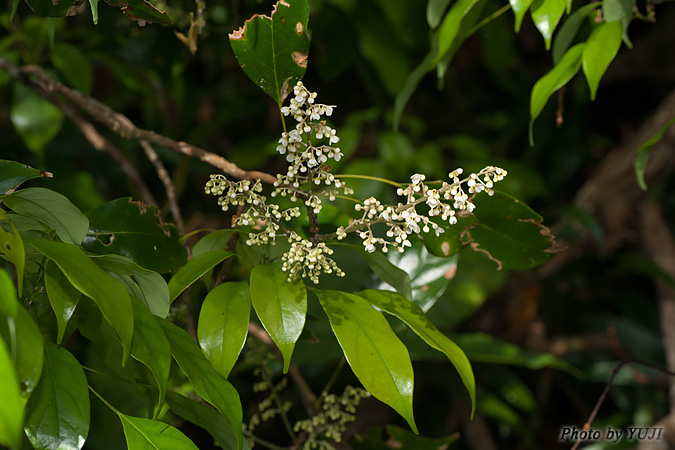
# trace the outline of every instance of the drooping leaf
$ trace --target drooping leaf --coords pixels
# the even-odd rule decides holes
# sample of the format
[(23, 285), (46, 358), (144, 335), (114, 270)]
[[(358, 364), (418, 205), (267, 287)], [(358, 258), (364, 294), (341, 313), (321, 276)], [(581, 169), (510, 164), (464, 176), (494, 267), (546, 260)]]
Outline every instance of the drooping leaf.
[(413, 381), (413, 371), (408, 351), (391, 329), (385, 318), (361, 297), (341, 291), (325, 291), (317, 290), (316, 293), (323, 308), (329, 319), (331, 327), (354, 373), (369, 392), (377, 398), (397, 411), (408, 423), (416, 434), (417, 428), (414, 419), (412, 407)]
[(141, 303), (138, 299), (132, 296), (131, 298), (134, 312), (134, 327), (135, 331), (132, 343), (131, 352), (132, 357), (139, 361), (148, 367), (154, 378), (158, 387), (159, 397), (153, 415), (153, 420), (157, 418), (163, 405), (164, 401), (171, 363), (171, 351), (169, 343), (161, 328), (154, 319), (147, 307)]
[(307, 310), (307, 293), (304, 284), (299, 280), (288, 282), (288, 274), (281, 270), (281, 265), (271, 264), (265, 264), (254, 267), (250, 276), (250, 291), (252, 304), (261, 322), (283, 355), (284, 363), (284, 374), (288, 371), (295, 344), (304, 327)]
[(64, 242), (80, 245), (89, 227), (89, 221), (85, 215), (63, 195), (48, 189), (36, 187), (16, 191), (3, 197), (3, 202), (16, 213), (33, 218), (55, 231), (58, 237)]
[(230, 43), (236, 57), (242, 69), (252, 81), (271, 97), (280, 107), (298, 81), (302, 79), (306, 70), (309, 47), (307, 28), (309, 13), (309, 0), (278, 0), (270, 16), (256, 14), (246, 21), (244, 26), (229, 35)]
[(59, 71), (63, 75), (70, 86), (86, 94), (90, 93), (93, 86), (94, 76), (92, 67), (88, 59), (80, 49), (74, 46), (62, 43), (55, 46), (50, 53), (52, 63)]
[(179, 267), (185, 263), (187, 256), (187, 252), (181, 244), (178, 232), (175, 226), (163, 223), (158, 210), (154, 207), (133, 201), (129, 198), (121, 198), (109, 202), (87, 213), (90, 223), (90, 229), (82, 244), (86, 250), (99, 254), (116, 254), (128, 257), (142, 267), (163, 274)]
[(156, 272), (140, 267), (128, 258), (118, 255), (111, 254), (90, 257), (96, 264), (122, 283), (126, 287), (129, 294), (137, 298), (148, 308), (151, 313), (163, 318), (167, 317), (170, 306), (170, 301), (169, 290), (166, 282), (163, 277)]
[(170, 296), (170, 301), (173, 302), (184, 290), (219, 263), (235, 254), (225, 250), (216, 250), (201, 254), (188, 262), (172, 276), (168, 284)]
[(438, 27), (442, 20), (445, 12), (451, 0), (429, 0), (427, 4), (426, 14), (427, 20), (429, 26), (432, 30)]
[(632, 48), (632, 44), (628, 36), (627, 31), (631, 20), (637, 7), (635, 0), (603, 0), (602, 5), (603, 17), (606, 22), (620, 21), (623, 25), (623, 35), (622, 37), (624, 42), (628, 48)]
[(459, 0), (453, 4), (440, 25), (437, 36), (438, 42), (438, 52), (432, 61), (435, 66), (445, 55), (450, 49), (459, 32), (462, 20), (476, 4), (480, 0)]
[(550, 50), (552, 38), (554, 32), (567, 7), (566, 0), (534, 0), (531, 6), (531, 16), (538, 30), (539, 30), (545, 41), (546, 50)]
[(97, 25), (98, 23), (98, 0), (89, 0), (90, 5), (92, 13), (92, 19), (94, 24)]
[(391, 291), (375, 290), (365, 290), (357, 294), (378, 308), (401, 319), (405, 323), (430, 346), (444, 353), (456, 368), (470, 396), (472, 405), (472, 417), (475, 410), (476, 401), (475, 390), (475, 381), (472, 369), (469, 361), (461, 348), (436, 328), (418, 305)]
[[(18, 292), (22, 294), (23, 288), (23, 283), (25, 264), (25, 249), (23, 241), (19, 232), (14, 224), (7, 216), (4, 210), (0, 209), (0, 253), (5, 254), (10, 261), (14, 264), (18, 281)], [(5, 221), (9, 226), (12, 231), (6, 231), (2, 225), (1, 221)]]
[(120, 3), (117, 3), (113, 0), (106, 0), (109, 4), (116, 6), (120, 6), (123, 13), (130, 18), (139, 22), (139, 25), (143, 25), (147, 22), (168, 24), (172, 23), (171, 17), (165, 12), (159, 11), (153, 4), (146, 0), (126, 0)]
[(130, 416), (121, 413), (117, 413), (122, 423), (126, 440), (128, 450), (161, 450), (165, 449), (180, 450), (199, 450), (197, 446), (186, 436), (180, 431), (174, 427), (166, 423), (143, 418)]
[(585, 47), (585, 42), (574, 46), (569, 49), (554, 68), (537, 81), (532, 89), (530, 105), (530, 145), (533, 145), (533, 141), (532, 130), (534, 122), (543, 109), (551, 95), (567, 83), (577, 72), (581, 65), (583, 51)]
[(522, 21), (527, 11), (532, 4), (534, 0), (509, 0), (510, 4), (515, 16), (515, 23), (514, 28), (516, 32), (519, 32), (522, 24)]
[(189, 380), (197, 393), (206, 401), (214, 406), (223, 416), (236, 438), (238, 450), (242, 448), (243, 439), (242, 430), (242, 421), (243, 413), (238, 393), (232, 385), (223, 377), (219, 374), (204, 355), (197, 344), (186, 331), (163, 319), (155, 317), (156, 321), (160, 324), (170, 344), (172, 355)]
[(560, 60), (567, 50), (573, 41), (581, 25), (588, 15), (596, 10), (601, 6), (601, 2), (595, 2), (583, 6), (579, 8), (567, 18), (557, 33), (553, 42), (552, 50), (552, 54), (554, 65), (557, 65)]
[(591, 91), (591, 100), (595, 100), (598, 87), (600, 80), (617, 53), (621, 44), (623, 30), (623, 26), (619, 21), (603, 23), (594, 30), (588, 39), (582, 55), (582, 67)]
[(133, 310), (129, 296), (124, 286), (101, 269), (88, 257), (81, 248), (72, 244), (61, 243), (42, 239), (31, 239), (26, 242), (56, 264), (74, 287), (79, 291), (93, 300), (99, 307), (103, 316), (115, 331), (124, 349), (123, 364), (127, 360), (130, 352), (133, 333)]
[(208, 358), (221, 375), (227, 378), (243, 347), (248, 333), (251, 305), (248, 283), (242, 282), (226, 282), (216, 287), (206, 296), (200, 311), (197, 330), (200, 346)]
[(70, 282), (55, 263), (49, 262), (46, 267), (44, 276), (45, 280), (45, 286), (48, 298), (56, 317), (57, 323), (57, 344), (60, 344), (63, 338), (67, 324), (75, 310), (80, 298), (81, 294)]
[[(14, 94), (10, 114), (11, 122), (28, 148), (37, 155), (41, 157), (46, 147), (59, 132), (63, 123), (64, 117), (62, 112), (50, 102), (28, 88), (19, 83), (14, 83)], [(64, 0), (58, 5), (65, 5), (72, 0)], [(51, 5), (53, 3), (40, 1), (42, 3)]]
[(90, 409), (87, 380), (83, 370), (76, 358), (67, 350), (54, 344), (47, 342), (44, 348), (44, 368), (40, 382), (30, 398), (26, 408), (26, 421), (25, 428), (26, 434), (34, 448), (42, 450), (58, 450), (67, 449), (78, 450), (83, 446), (89, 430), (89, 415)]
[[(176, 414), (186, 420), (206, 430), (218, 443), (220, 447), (226, 450), (237, 450), (238, 446), (236, 437), (221, 414), (211, 406), (199, 403), (189, 398), (174, 392), (168, 391), (166, 400), (171, 410)], [(244, 440), (242, 450), (251, 450), (248, 440)]]
[(638, 183), (643, 190), (647, 190), (647, 186), (644, 177), (644, 173), (649, 156), (654, 146), (661, 140), (663, 136), (670, 127), (675, 124), (675, 117), (674, 117), (666, 123), (661, 129), (648, 140), (638, 148), (636, 157), (634, 161), (634, 169)]
[[(0, 415), (0, 445), (6, 445), (12, 450), (19, 450), (21, 446), (22, 427), (23, 427), (26, 400), (21, 394), (17, 377), (13, 367), (12, 361), (8, 347), (0, 338), (0, 378), (2, 381), (0, 384)], [(5, 293), (2, 286), (4, 277), (0, 275), (0, 292)], [(0, 274), (5, 274), (1, 270)]]
[(0, 195), (4, 194), (11, 190), (16, 189), (19, 185), (28, 180), (41, 177), (52, 177), (51, 173), (36, 169), (27, 165), (14, 161), (0, 159)]
[(406, 105), (419, 84), (426, 74), (430, 72), (435, 66), (434, 60), (438, 52), (437, 39), (432, 36), (432, 46), (431, 50), (419, 65), (409, 74), (403, 87), (396, 97), (394, 107), (393, 132), (398, 131), (400, 120)]

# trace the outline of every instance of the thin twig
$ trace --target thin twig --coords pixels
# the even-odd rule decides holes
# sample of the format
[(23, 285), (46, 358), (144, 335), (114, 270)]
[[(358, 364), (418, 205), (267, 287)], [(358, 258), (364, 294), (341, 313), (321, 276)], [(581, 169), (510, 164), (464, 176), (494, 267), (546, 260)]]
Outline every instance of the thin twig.
[(146, 155), (155, 168), (156, 171), (166, 191), (168, 203), (173, 217), (178, 230), (181, 234), (185, 234), (185, 227), (180, 208), (177, 202), (175, 194), (175, 188), (171, 177), (152, 146), (146, 140), (141, 140), (140, 143)]

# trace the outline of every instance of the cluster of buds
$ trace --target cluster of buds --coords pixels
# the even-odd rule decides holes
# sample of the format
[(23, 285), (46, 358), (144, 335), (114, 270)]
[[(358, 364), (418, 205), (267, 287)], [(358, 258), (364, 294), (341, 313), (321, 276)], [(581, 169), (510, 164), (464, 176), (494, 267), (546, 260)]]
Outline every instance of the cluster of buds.
[(319, 282), (319, 276), (323, 273), (334, 273), (340, 277), (344, 277), (345, 273), (338, 267), (334, 260), (333, 260), (326, 255), (333, 255), (333, 250), (322, 242), (315, 244), (309, 240), (303, 239), (295, 233), (291, 233), (289, 239), (291, 246), (290, 250), (282, 256), (283, 265), (281, 269), (289, 274), (288, 278), (289, 282), (299, 277), (308, 278), (316, 284)]

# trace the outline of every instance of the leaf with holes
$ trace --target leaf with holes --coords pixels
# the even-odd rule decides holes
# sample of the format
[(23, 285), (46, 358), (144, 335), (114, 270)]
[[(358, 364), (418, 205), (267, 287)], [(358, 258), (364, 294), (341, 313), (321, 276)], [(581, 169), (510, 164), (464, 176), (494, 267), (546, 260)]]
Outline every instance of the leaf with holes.
[(0, 195), (18, 187), (19, 185), (28, 180), (41, 177), (52, 177), (51, 173), (36, 169), (27, 165), (8, 160), (0, 160), (0, 187)]

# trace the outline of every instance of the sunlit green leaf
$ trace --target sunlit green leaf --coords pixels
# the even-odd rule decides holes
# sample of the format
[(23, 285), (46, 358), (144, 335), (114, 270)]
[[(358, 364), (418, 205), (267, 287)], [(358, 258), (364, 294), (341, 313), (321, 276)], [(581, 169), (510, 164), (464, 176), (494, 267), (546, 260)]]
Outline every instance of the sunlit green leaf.
[(480, 0), (459, 0), (453, 4), (440, 25), (437, 36), (438, 42), (438, 52), (432, 61), (435, 66), (445, 55), (452, 45), (459, 32), (462, 20), (475, 5)]
[(67, 44), (62, 44), (55, 45), (50, 55), (52, 63), (59, 71), (63, 75), (70, 86), (84, 93), (90, 93), (93, 86), (94, 76), (93, 70), (89, 61), (82, 51), (77, 47)]
[[(0, 209), (0, 253), (5, 254), (10, 261), (14, 264), (18, 281), (18, 292), (22, 294), (23, 288), (23, 282), (25, 266), (25, 249), (23, 241), (19, 232), (14, 224), (7, 215), (4, 210)], [(10, 231), (6, 231), (2, 225), (3, 221), (9, 224)]]
[(45, 280), (45, 286), (48, 298), (56, 317), (58, 330), (57, 335), (57, 343), (60, 344), (63, 338), (67, 324), (75, 310), (80, 298), (81, 294), (69, 281), (58, 266), (54, 262), (49, 262), (46, 267), (44, 276)]
[(515, 16), (515, 24), (514, 28), (516, 32), (519, 32), (522, 24), (522, 21), (527, 11), (532, 4), (534, 0), (509, 0), (510, 4)]
[(52, 190), (35, 187), (16, 191), (3, 197), (3, 202), (16, 213), (33, 218), (55, 231), (58, 237), (65, 243), (80, 244), (87, 232), (90, 223), (84, 214), (64, 196)]
[(661, 140), (663, 136), (670, 127), (675, 124), (675, 117), (673, 117), (655, 134), (646, 142), (640, 146), (637, 152), (637, 155), (634, 161), (634, 168), (638, 183), (643, 190), (647, 190), (647, 186), (644, 177), (644, 173), (649, 156), (654, 146)]
[(134, 417), (119, 413), (118, 414), (124, 429), (128, 450), (162, 450), (166, 449), (177, 450), (199, 450), (197, 446), (179, 430), (168, 424), (158, 421), (138, 417)]
[(67, 350), (48, 342), (45, 344), (44, 361), (44, 368), (40, 382), (30, 398), (26, 408), (27, 412), (25, 430), (30, 441), (35, 449), (45, 450), (82, 449), (89, 430), (89, 413), (90, 407), (87, 381), (82, 368), (76, 358)]
[(582, 67), (591, 91), (591, 100), (595, 100), (598, 87), (600, 80), (617, 53), (621, 44), (623, 26), (619, 21), (603, 23), (594, 30), (588, 39), (582, 55)]
[(170, 344), (173, 357), (190, 381), (196, 392), (206, 401), (216, 407), (223, 416), (236, 438), (238, 450), (242, 448), (243, 437), (242, 432), (242, 421), (243, 413), (238, 393), (232, 385), (223, 377), (219, 374), (204, 355), (197, 344), (186, 331), (163, 319), (155, 318), (162, 328)]
[[(0, 398), (3, 398), (0, 402), (0, 445), (7, 445), (12, 450), (19, 450), (21, 447), (21, 441), (24, 413), (26, 402), (25, 398), (21, 394), (17, 377), (14, 371), (11, 357), (7, 347), (4, 342), (0, 338), (0, 380)], [(2, 275), (0, 275), (0, 293), (4, 293), (3, 284)], [(5, 274), (1, 270), (0, 274)]]
[(205, 298), (200, 311), (197, 330), (200, 346), (211, 362), (221, 375), (227, 378), (243, 347), (248, 333), (251, 304), (248, 284), (244, 282), (226, 282), (213, 289)]
[(309, 12), (308, 0), (280, 0), (275, 5), (270, 17), (265, 15), (254, 15), (239, 29), (229, 35), (231, 46), (242, 69), (256, 85), (273, 98), (276, 103), (280, 106), (296, 84), (303, 76), (306, 70), (309, 47), (307, 31)]
[(215, 266), (235, 254), (225, 250), (216, 250), (201, 254), (188, 262), (172, 276), (168, 284), (171, 303), (188, 287)]
[(550, 50), (552, 37), (555, 30), (566, 9), (566, 0), (534, 0), (531, 6), (531, 15), (536, 27), (544, 38), (546, 46), (546, 50)]
[[(19, 83), (15, 83), (13, 100), (11, 106), (10, 117), (12, 124), (28, 148), (36, 154), (42, 156), (46, 147), (59, 132), (63, 123), (64, 117), (62, 112), (50, 102), (28, 88)], [(58, 4), (63, 5), (69, 2), (65, 0)], [(39, 2), (47, 4), (51, 2)]]
[(320, 302), (329, 319), (332, 328), (350, 366), (363, 385), (371, 394), (397, 411), (408, 423), (416, 434), (417, 428), (414, 419), (412, 407), (413, 381), (413, 371), (407, 349), (393, 332), (385, 318), (361, 297), (341, 291), (325, 291), (315, 290)]
[(283, 355), (284, 363), (284, 374), (288, 371), (295, 344), (304, 327), (307, 308), (307, 294), (305, 286), (300, 280), (288, 282), (288, 273), (281, 270), (281, 265), (266, 264), (255, 266), (251, 272), (250, 283), (251, 302), (261, 322)]
[(575, 38), (580, 27), (589, 14), (597, 10), (601, 4), (600, 2), (595, 2), (583, 6), (579, 8), (567, 18), (557, 33), (553, 42), (552, 54), (554, 65), (558, 64), (558, 63), (569, 47)]
[(124, 349), (123, 363), (127, 360), (131, 346), (133, 331), (133, 311), (130, 298), (124, 286), (101, 269), (88, 257), (81, 248), (72, 244), (59, 243), (42, 239), (33, 239), (26, 242), (55, 263), (76, 289), (93, 300), (99, 307), (105, 319), (112, 326), (121, 342)]
[(41, 177), (51, 177), (51, 173), (43, 171), (15, 161), (5, 160), (0, 160), (0, 195), (4, 194), (13, 189), (17, 188), (19, 185), (28, 180)]
[(444, 353), (456, 368), (470, 396), (472, 404), (472, 417), (475, 410), (476, 399), (475, 392), (475, 381), (469, 361), (460, 347), (438, 330), (426, 316), (418, 305), (391, 291), (375, 290), (367, 290), (357, 293), (371, 304), (382, 310), (399, 318), (405, 323), (430, 346)]

